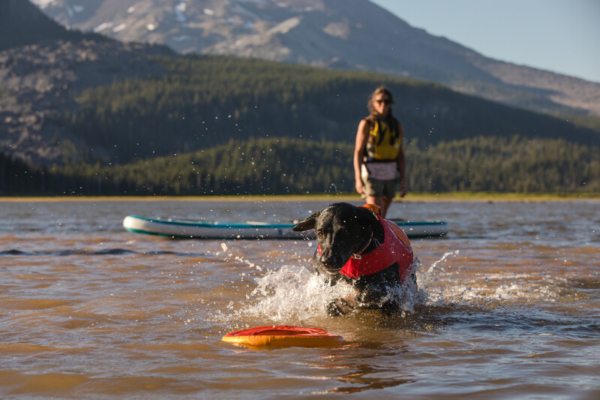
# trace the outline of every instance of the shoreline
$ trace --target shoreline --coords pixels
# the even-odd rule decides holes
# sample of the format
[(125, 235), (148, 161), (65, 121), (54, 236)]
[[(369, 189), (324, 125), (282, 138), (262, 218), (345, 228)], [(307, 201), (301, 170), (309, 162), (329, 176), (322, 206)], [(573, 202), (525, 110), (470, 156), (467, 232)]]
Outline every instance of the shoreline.
[[(239, 202), (296, 201), (362, 201), (358, 195), (348, 194), (335, 195), (321, 194), (307, 195), (255, 195), (233, 196), (229, 195), (223, 196), (0, 196), (0, 202), (94, 202), (117, 201), (188, 201), (205, 202), (216, 201)], [(395, 202), (442, 202), (459, 201), (470, 202), (534, 202), (559, 201), (600, 200), (600, 193), (570, 193), (540, 194), (502, 193), (487, 193), (452, 192), (448, 193), (410, 193), (403, 199), (396, 195)]]

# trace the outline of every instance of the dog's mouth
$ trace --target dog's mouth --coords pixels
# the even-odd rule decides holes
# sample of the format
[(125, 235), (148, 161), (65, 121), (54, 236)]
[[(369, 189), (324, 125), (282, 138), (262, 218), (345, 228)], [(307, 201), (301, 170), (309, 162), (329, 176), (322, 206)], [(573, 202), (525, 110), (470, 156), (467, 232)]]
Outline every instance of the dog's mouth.
[(346, 255), (342, 255), (338, 253), (339, 254), (333, 254), (326, 256), (321, 256), (321, 262), (328, 274), (333, 275), (339, 272), (345, 265), (349, 260), (353, 254), (350, 253)]

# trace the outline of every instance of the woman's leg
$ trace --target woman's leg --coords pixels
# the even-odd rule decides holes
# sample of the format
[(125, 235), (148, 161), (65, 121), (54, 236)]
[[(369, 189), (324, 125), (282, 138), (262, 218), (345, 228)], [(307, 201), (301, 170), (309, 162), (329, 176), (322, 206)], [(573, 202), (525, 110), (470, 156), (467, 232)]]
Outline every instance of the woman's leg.
[(372, 204), (377, 205), (380, 209), (382, 218), (385, 218), (389, 207), (393, 200), (395, 194), (394, 190), (396, 184), (396, 180), (384, 181), (373, 179), (365, 179), (364, 182), (367, 193), (369, 194), (366, 198), (367, 204)]
[(389, 208), (396, 194), (395, 190), (397, 185), (397, 180), (388, 180), (382, 182), (382, 188), (381, 207), (382, 217), (386, 217)]
[(386, 197), (382, 197), (381, 200), (383, 205), (381, 206), (382, 210), (382, 217), (385, 218), (387, 214), (387, 212), (393, 200), (393, 198)]
[(392, 198), (382, 197), (378, 197), (368, 196), (366, 199), (367, 204), (374, 204), (380, 207), (381, 213), (381, 217), (385, 218), (389, 207), (393, 200)]

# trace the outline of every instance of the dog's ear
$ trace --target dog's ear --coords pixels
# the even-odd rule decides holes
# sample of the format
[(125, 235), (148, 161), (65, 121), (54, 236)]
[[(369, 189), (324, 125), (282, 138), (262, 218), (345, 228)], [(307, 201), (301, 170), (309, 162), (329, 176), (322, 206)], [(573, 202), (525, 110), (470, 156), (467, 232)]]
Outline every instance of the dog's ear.
[(291, 229), (294, 231), (308, 231), (306, 230), (314, 229), (316, 222), (317, 219), (321, 213), (321, 211), (319, 211), (314, 213), (307, 218), (303, 221), (299, 222), (299, 223)]
[(378, 218), (375, 215), (373, 211), (367, 208), (361, 207), (356, 207), (356, 216), (360, 224), (365, 227), (370, 226), (374, 229), (378, 228), (380, 226)]

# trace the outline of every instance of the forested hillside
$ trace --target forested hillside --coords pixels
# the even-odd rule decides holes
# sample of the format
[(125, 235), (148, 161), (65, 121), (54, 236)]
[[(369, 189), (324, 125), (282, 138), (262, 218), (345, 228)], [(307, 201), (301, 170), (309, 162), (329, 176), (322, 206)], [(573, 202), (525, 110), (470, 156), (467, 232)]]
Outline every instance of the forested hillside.
[[(226, 144), (197, 152), (145, 160), (123, 166), (83, 165), (72, 165), (51, 170), (31, 168), (20, 162), (11, 162), (8, 158), (0, 156), (0, 194), (115, 195), (228, 195), (255, 194), (296, 194), (334, 192), (351, 193), (354, 189), (352, 162), (352, 144), (272, 138), (243, 141), (230, 141)], [(600, 192), (600, 148), (570, 143), (560, 139), (542, 139), (478, 137), (459, 141), (441, 142), (422, 149), (414, 143), (406, 147), (408, 190), (419, 192), (478, 191), (531, 193), (582, 192)]]
[(0, 153), (0, 195), (29, 194), (43, 195), (46, 194), (56, 194), (59, 192), (53, 187), (46, 187), (46, 183), (54, 183), (60, 180), (56, 174), (49, 173), (45, 168), (34, 167), (20, 160), (15, 160), (3, 153)]
[(422, 148), (440, 141), (450, 141), (482, 136), (510, 137), (517, 135), (528, 138), (561, 138), (571, 142), (589, 145), (598, 144), (598, 132), (552, 117), (505, 106), (478, 98), (457, 93), (439, 85), (369, 73), (345, 72), (256, 60), (212, 56), (156, 57), (167, 73), (160, 79), (130, 80), (86, 91), (78, 99), (80, 110), (62, 117), (56, 123), (70, 129), (90, 146), (106, 149), (113, 163), (125, 163), (148, 157), (195, 151), (236, 140), (246, 140), (252, 137), (280, 137), (353, 143), (358, 121), (366, 115), (367, 96), (379, 85), (386, 84), (396, 96), (395, 113), (405, 126), (407, 143), (418, 143)]

